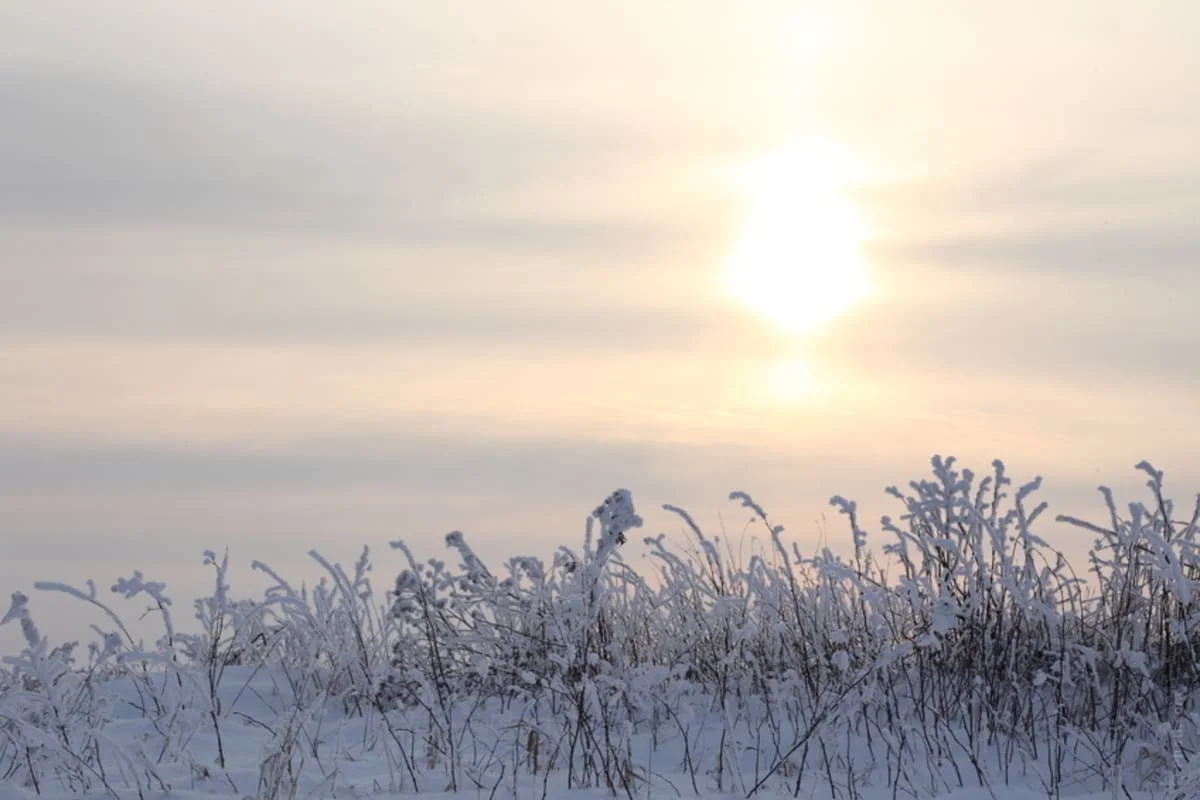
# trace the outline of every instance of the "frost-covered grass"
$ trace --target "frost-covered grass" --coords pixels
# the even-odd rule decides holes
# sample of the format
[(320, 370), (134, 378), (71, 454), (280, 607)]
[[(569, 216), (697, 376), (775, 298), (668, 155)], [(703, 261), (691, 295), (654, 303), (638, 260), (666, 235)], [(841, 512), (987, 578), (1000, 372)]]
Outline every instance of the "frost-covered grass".
[(18, 592), (2, 622), (20, 624), (27, 647), (0, 670), (0, 796), (80, 794), (120, 798), (189, 793), (275, 798), (450, 793), (475, 797), (763, 795), (830, 798), (935, 797), (1200, 796), (1200, 658), (1200, 561), (1196, 552), (1200, 504), (1180, 518), (1148, 463), (1149, 501), (1122, 509), (1105, 489), (1103, 524), (1057, 518), (1096, 535), (1085, 570), (1077, 571), (1039, 535), (1051, 521), (1034, 498), (1040, 481), (1015, 488), (998, 462), (986, 478), (935, 457), (931, 478), (890, 491), (902, 513), (880, 521), (878, 550), (851, 501), (833, 498), (852, 534), (853, 553), (801, 552), (744, 492), (731, 495), (762, 522), (757, 546), (742, 560), (677, 508), (685, 538), (649, 537), (639, 543), (655, 565), (652, 573), (634, 571), (621, 556), (641, 522), (628, 492), (618, 490), (590, 516), (582, 548), (560, 548), (550, 562), (523, 556), (489, 568), (456, 531), (445, 538), (457, 564), (419, 559), (404, 543), (393, 543), (406, 566), (386, 594), (373, 589), (369, 551), (347, 568), (310, 553), (325, 575), (317, 586), (296, 586), (264, 563), (254, 563), (271, 585), (258, 599), (236, 597), (228, 584), (228, 558), (205, 553), (214, 591), (193, 603), (193, 619), (177, 627), (166, 587), (137, 574), (115, 581), (111, 593), (154, 610), (162, 637), (151, 645), (137, 638), (98, 588), (37, 584), (36, 589), (72, 594), (100, 618), (92, 642), (52, 644), (39, 634), (27, 596)]

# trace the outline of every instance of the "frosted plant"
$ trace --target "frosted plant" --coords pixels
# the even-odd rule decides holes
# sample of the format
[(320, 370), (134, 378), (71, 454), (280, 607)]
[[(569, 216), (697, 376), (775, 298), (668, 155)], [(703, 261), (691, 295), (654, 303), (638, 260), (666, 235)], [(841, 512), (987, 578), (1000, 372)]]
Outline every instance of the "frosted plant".
[(0, 621), (0, 625), (4, 625), (18, 619), (27, 647), (36, 647), (40, 641), (41, 637), (33, 620), (28, 607), (29, 597), (23, 593), (18, 591), (12, 594), (10, 608)]
[[(47, 643), (34, 623), (30, 599), (18, 591), (0, 622), (22, 627), (23, 650), (0, 669), (0, 778), (46, 793), (96, 791), (124, 797), (166, 790), (254, 791), (266, 796), (340, 796), (449, 789), (496, 797), (549, 796), (563, 787), (599, 787), (628, 798), (687, 792), (828, 797), (990, 795), (1013, 783), (1052, 798), (1075, 792), (1173, 791), (1172, 800), (1191, 797), (1200, 733), (1199, 511), (1181, 515), (1166, 496), (1162, 474), (1143, 462), (1151, 499), (1122, 506), (1104, 489), (1104, 523), (1058, 518), (1094, 534), (1089, 575), (1078, 575), (1049, 543), (1040, 478), (1015, 485), (999, 461), (980, 476), (949, 458), (933, 458), (929, 476), (887, 491), (900, 511), (871, 525), (851, 499), (831, 499), (849, 529), (845, 540), (804, 552), (746, 491), (730, 497), (753, 514), (739, 542), (706, 534), (694, 516), (672, 505), (680, 530), (629, 543), (629, 533), (643, 524), (628, 490), (614, 492), (588, 516), (582, 547), (560, 547), (546, 560), (520, 554), (489, 567), (456, 530), (444, 539), (452, 557), (419, 559), (403, 542), (393, 545), (401, 561), (391, 592), (375, 594), (369, 550), (345, 567), (312, 551), (320, 579), (308, 584), (291, 581), (261, 561), (252, 564), (269, 582), (260, 597), (238, 597), (228, 582), (228, 557), (205, 552), (213, 593), (193, 603), (195, 620), (175, 626), (165, 587), (136, 572), (111, 584), (114, 593), (136, 603), (148, 598), (165, 635), (147, 645), (135, 637), (90, 582), (82, 589), (47, 582), (36, 587), (70, 594), (103, 616), (88, 647)], [(635, 569), (628, 550), (649, 555), (648, 568)]]

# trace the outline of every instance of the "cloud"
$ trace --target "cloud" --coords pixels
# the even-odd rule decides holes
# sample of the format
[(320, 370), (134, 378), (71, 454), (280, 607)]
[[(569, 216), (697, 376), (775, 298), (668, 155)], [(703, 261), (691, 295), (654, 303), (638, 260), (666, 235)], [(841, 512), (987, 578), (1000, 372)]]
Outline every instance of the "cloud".
[[(410, 431), (377, 432), (369, 436), (304, 435), (285, 445), (228, 444), (209, 448), (91, 442), (49, 436), (9, 435), (0, 439), (0, 483), (15, 496), (91, 497), (103, 505), (105, 498), (139, 497), (152, 506), (156, 497), (193, 497), (259, 496), (268, 505), (287, 497), (333, 498), (345, 492), (393, 496), (403, 503), (444, 502), (447, 527), (457, 525), (452, 511), (457, 498), (489, 498), (512, 512), (523, 502), (532, 503), (520, 516), (537, 517), (536, 498), (582, 518), (595, 502), (616, 487), (631, 487), (650, 510), (664, 502), (702, 501), (718, 509), (731, 489), (757, 488), (778, 498), (799, 491), (809, 502), (824, 503), (823, 493), (854, 489), (811, 482), (815, 475), (840, 476), (861, 487), (861, 480), (849, 477), (863, 469), (829, 453), (801, 458), (768, 449), (720, 444), (693, 444), (550, 434), (510, 437), (501, 431), (433, 434)], [(746, 485), (746, 474), (771, 475), (757, 487)], [(877, 468), (864, 471), (884, 481)]]
[(408, 243), (550, 252), (591, 249), (619, 256), (680, 232), (634, 217), (563, 217), (561, 213), (532, 217), (511, 214), (506, 207), (521, 191), (549, 184), (573, 185), (627, 168), (663, 145), (662, 137), (627, 126), (560, 123), (495, 110), (469, 99), (457, 106), (419, 101), (368, 119), (330, 107), (318, 111), (272, 96), (183, 81), (136, 80), (98, 70), (95, 74), (0, 65), (0, 100), (13, 123), (0, 129), (0, 223), (11, 225), (201, 226), (245, 233), (285, 233), (298, 236), (341, 235)]
[(1089, 223), (1038, 230), (1041, 225), (1031, 218), (1022, 230), (949, 236), (918, 242), (881, 242), (875, 248), (889, 259), (908, 264), (923, 264), (940, 268), (988, 269), (1009, 274), (1024, 272), (1037, 274), (1072, 273), (1092, 277), (1099, 275), (1180, 276), (1189, 281), (1200, 266), (1200, 233), (1191, 224), (1153, 221), (1137, 222), (1097, 219)]
[[(683, 532), (678, 520), (660, 508), (665, 502), (690, 508), (705, 529), (737, 548), (744, 531), (761, 536), (727, 494), (733, 490), (749, 490), (808, 552), (825, 531), (836, 549), (845, 544), (845, 525), (828, 506), (828, 498), (837, 493), (859, 501), (864, 525), (874, 532), (879, 513), (896, 514), (900, 508), (883, 494), (884, 487), (927, 477), (929, 452), (887, 447), (866, 460), (858, 450), (809, 448), (804, 452), (710, 444), (690, 445), (564, 437), (446, 436), (411, 434), (370, 437), (311, 437), (280, 448), (230, 447), (211, 449), (92, 444), (27, 436), (6, 436), (0, 443), (0, 478), (6, 494), (5, 525), (24, 534), (11, 548), (0, 577), (9, 583), (25, 578), (24, 563), (52, 576), (51, 542), (94, 561), (140, 566), (149, 560), (174, 570), (203, 547), (233, 546), (241, 558), (268, 556), (295, 562), (309, 542), (340, 543), (345, 553), (365, 543), (378, 547), (389, 539), (406, 538), (423, 554), (439, 554), (441, 533), (461, 527), (490, 554), (505, 558), (519, 551), (545, 553), (558, 544), (578, 545), (584, 520), (595, 503), (615, 487), (631, 488), (647, 523), (646, 534)], [(1100, 512), (1095, 488), (1100, 482), (1117, 488), (1123, 498), (1141, 497), (1142, 478), (1121, 461), (1101, 463), (1077, 451), (1072, 470), (1042, 473), (1047, 464), (1024, 455), (1009, 462), (1010, 474), (1021, 483), (1046, 473), (1044, 494), (1056, 511)], [(968, 449), (945, 452), (964, 456), (960, 465), (986, 472), (992, 458), (1007, 455), (988, 451), (977, 438)], [(1197, 477), (1164, 463), (1176, 493)], [(76, 573), (83, 564), (72, 561), (62, 567)]]
[(229, 446), (218, 448), (181, 448), (73, 442), (7, 437), (0, 449), (0, 475), (6, 488), (15, 491), (113, 492), (246, 491), (336, 489), (391, 486), (403, 491), (440, 493), (450, 486), (468, 487), (471, 492), (499, 493), (541, 486), (550, 491), (563, 489), (565, 483), (602, 485), (618, 471), (616, 464), (629, 471), (644, 471), (653, 453), (632, 444), (567, 441), (455, 439), (413, 433), (381, 435), (364, 438), (313, 438), (289, 447), (262, 448)]
[(351, 242), (308, 247), (294, 241), (245, 242), (178, 231), (158, 234), (108, 232), (0, 233), (0, 247), (17, 263), (39, 264), (38, 268), (0, 273), (0, 337), (13, 342), (91, 338), (162, 344), (196, 342), (230, 346), (274, 344), (283, 347), (359, 345), (458, 350), (472, 345), (481, 352), (540, 353), (577, 348), (584, 353), (670, 351), (718, 341), (747, 320), (731, 303), (719, 306), (707, 295), (704, 270), (663, 270), (651, 255), (616, 263), (502, 251), (468, 254), (425, 248), (369, 246)]
[(625, 190), (626, 173), (652, 161), (673, 135), (620, 124), (581, 124), (498, 111), (469, 99), (397, 108), (370, 120), (194, 82), (0, 65), (0, 103), (18, 124), (0, 127), (0, 241), (8, 259), (26, 268), (0, 276), (0, 332), (17, 337), (109, 336), (236, 341), (370, 340), (507, 342), (510, 346), (675, 347), (694, 341), (704, 310), (664, 312), (661, 304), (638, 301), (635, 287), (655, 261), (671, 260), (712, 242), (716, 226), (690, 207), (654, 216), (631, 200), (623, 208), (595, 192)]
[(906, 266), (949, 267), (1016, 274), (1028, 272), (1089, 275), (1191, 273), (1200, 261), (1200, 238), (1192, 222), (1200, 213), (1200, 165), (1183, 153), (1173, 153), (1170, 148), (1080, 152), (1057, 146), (1042, 146), (999, 164), (983, 162), (946, 174), (924, 175), (861, 187), (858, 198), (878, 223), (878, 239), (872, 243), (873, 254), (882, 261)]

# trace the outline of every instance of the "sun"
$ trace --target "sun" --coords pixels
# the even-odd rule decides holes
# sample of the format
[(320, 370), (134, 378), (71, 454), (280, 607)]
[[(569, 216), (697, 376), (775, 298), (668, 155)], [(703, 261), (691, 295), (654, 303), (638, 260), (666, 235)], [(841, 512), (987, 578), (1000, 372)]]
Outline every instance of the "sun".
[(739, 183), (747, 194), (749, 208), (728, 260), (725, 281), (726, 291), (743, 305), (794, 335), (815, 333), (866, 296), (869, 287), (862, 251), (866, 228), (845, 192), (857, 173), (853, 162), (833, 147), (800, 141), (786, 148), (758, 159), (739, 171)]

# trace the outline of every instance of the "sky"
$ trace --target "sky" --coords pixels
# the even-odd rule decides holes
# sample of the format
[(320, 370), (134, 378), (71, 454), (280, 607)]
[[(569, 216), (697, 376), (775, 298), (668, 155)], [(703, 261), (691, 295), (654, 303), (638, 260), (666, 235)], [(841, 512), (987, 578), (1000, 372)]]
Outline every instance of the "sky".
[[(580, 543), (586, 514), (613, 488), (630, 488), (651, 534), (680, 531), (661, 504), (687, 506), (703, 526), (737, 543), (747, 519), (726, 495), (746, 489), (807, 549), (850, 539), (826, 501), (834, 493), (858, 499), (869, 520), (897, 511), (881, 490), (925, 475), (932, 454), (956, 455), (979, 472), (1001, 457), (1018, 480), (1043, 475), (1054, 509), (1103, 519), (1095, 488), (1107, 483), (1139, 500), (1141, 458), (1160, 467), (1183, 505), (1199, 490), (1200, 299), (1200, 6), (1187, 2), (644, 2), (139, 2), (0, 4), (0, 540), (0, 591), (29, 590), (33, 580), (110, 582), (136, 568), (170, 585), (183, 605), (206, 580), (200, 553), (209, 548), (303, 573), (309, 548), (349, 562), (365, 544), (378, 554), (376, 581), (386, 585), (400, 563), (386, 543), (404, 538), (423, 556), (442, 556), (442, 535), (458, 528), (491, 561)], [(1079, 553), (1091, 537), (1049, 525), (1048, 539)], [(38, 598), (51, 617), (70, 613)]]

